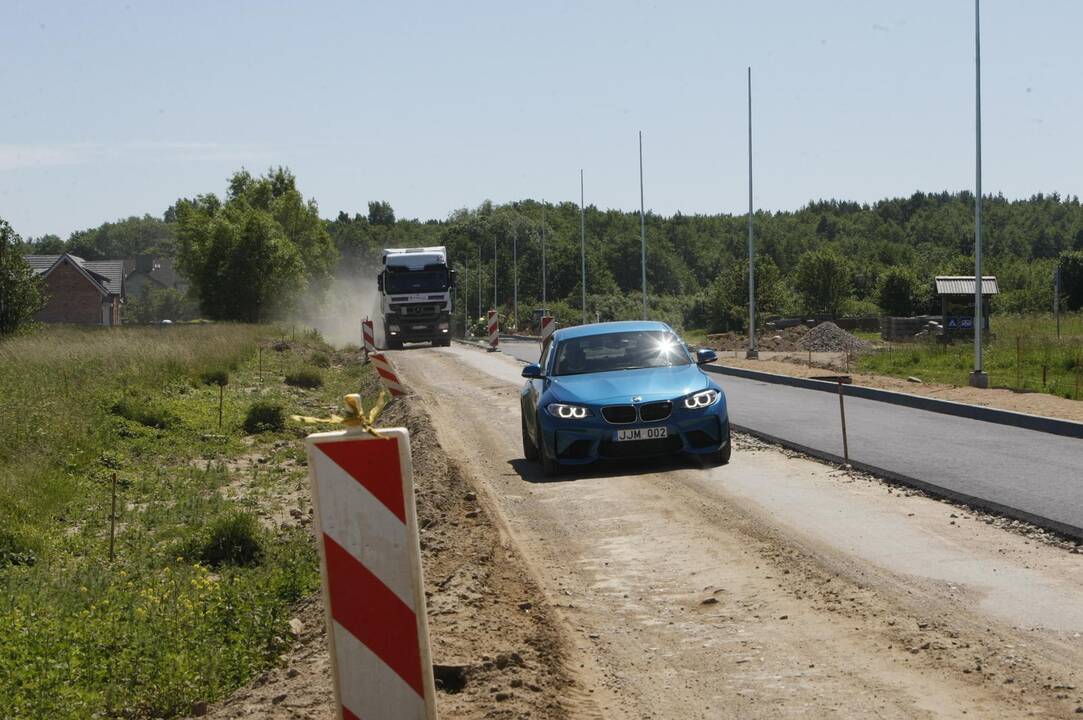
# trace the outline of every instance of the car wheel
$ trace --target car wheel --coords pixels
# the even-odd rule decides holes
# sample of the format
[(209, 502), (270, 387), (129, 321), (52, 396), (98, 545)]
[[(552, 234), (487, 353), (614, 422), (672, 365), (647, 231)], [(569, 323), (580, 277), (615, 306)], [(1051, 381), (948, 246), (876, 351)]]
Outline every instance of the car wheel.
[(522, 438), (523, 450), (525, 459), (529, 461), (537, 461), (539, 456), (538, 447), (530, 436), (528, 430), (524, 417), (521, 414)]

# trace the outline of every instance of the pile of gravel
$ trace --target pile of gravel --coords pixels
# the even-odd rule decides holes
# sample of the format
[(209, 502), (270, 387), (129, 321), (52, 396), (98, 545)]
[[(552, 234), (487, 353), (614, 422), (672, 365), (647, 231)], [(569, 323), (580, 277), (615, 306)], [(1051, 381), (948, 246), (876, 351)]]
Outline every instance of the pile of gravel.
[(801, 340), (801, 344), (804, 349), (816, 352), (856, 352), (870, 347), (871, 343), (860, 339), (839, 327), (834, 323), (829, 321), (820, 324), (808, 331)]

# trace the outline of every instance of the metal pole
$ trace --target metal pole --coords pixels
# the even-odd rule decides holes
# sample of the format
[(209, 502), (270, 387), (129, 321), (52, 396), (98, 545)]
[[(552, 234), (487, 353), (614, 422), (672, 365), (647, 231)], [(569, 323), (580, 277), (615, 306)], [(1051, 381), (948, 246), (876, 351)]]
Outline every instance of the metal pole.
[(1057, 337), (1059, 340), (1061, 335), (1060, 326), (1060, 305), (1061, 283), (1061, 269), (1059, 265), (1055, 268), (1054, 277), (1054, 312), (1056, 319), (1056, 325)]
[(748, 217), (748, 251), (749, 273), (749, 347), (746, 354), (746, 359), (758, 359), (758, 352), (756, 342), (755, 317), (755, 283), (754, 260), (753, 227), (753, 186), (752, 163), (752, 107), (751, 84), (751, 69), (749, 65), (748, 70), (748, 193), (749, 200)]
[(641, 271), (642, 285), (643, 317), (644, 321), (648, 319), (648, 299), (647, 294), (645, 240), (645, 215), (644, 192), (643, 169), (642, 136), (642, 131), (639, 131), (639, 165), (641, 204), (640, 218), (641, 222)]
[(975, 144), (976, 158), (975, 170), (976, 174), (975, 189), (975, 300), (974, 323), (974, 369), (970, 377), (970, 386), (982, 388), (988, 388), (988, 378), (983, 368), (982, 340), (983, 322), (982, 302), (983, 298), (981, 215), (982, 198), (981, 177), (981, 102), (980, 47), (980, 0), (975, 0), (975, 126), (976, 140)]
[(517, 289), (518, 291), (517, 264), (517, 234), (518, 224), (513, 229), (513, 315), (515, 328), (518, 328)]
[(479, 279), (478, 290), (478, 317), (482, 318), (484, 313), (483, 308), (483, 295), (481, 291), (482, 289), (483, 276), (482, 263), (482, 250), (481, 245), (479, 242), (478, 255), (478, 259), (479, 263), (478, 268), (478, 275)]
[(586, 284), (585, 245), (585, 216), (583, 171), (582, 168), (580, 172), (581, 178), (581, 280), (582, 314), (582, 323), (587, 324)]
[(494, 234), (493, 244), (494, 250), (493, 256), (494, 262), (493, 276), (494, 286), (493, 290), (494, 296), (493, 305), (493, 309), (496, 310), (498, 305), (497, 282), (497, 264), (498, 260), (497, 253), (498, 252), (496, 235)]
[(546, 275), (546, 254), (545, 231), (545, 201), (543, 200), (541, 211), (541, 242), (542, 264), (542, 304), (543, 314), (547, 314), (547, 299), (546, 292), (547, 288)]

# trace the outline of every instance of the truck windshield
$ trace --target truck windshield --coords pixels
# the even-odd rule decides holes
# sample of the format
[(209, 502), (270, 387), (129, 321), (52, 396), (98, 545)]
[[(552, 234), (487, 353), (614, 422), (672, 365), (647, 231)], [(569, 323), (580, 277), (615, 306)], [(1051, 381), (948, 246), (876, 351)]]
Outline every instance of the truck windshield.
[(445, 292), (448, 288), (448, 275), (446, 270), (426, 270), (424, 271), (409, 271), (387, 272), (386, 292), (392, 294), (399, 294), (433, 292)]

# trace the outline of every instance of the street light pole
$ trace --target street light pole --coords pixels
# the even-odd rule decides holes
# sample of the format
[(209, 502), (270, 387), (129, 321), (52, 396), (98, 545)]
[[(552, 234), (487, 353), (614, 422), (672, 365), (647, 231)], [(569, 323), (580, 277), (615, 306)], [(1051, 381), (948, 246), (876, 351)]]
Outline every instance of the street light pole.
[(639, 171), (641, 202), (640, 218), (641, 222), (641, 269), (643, 312), (643, 319), (648, 320), (648, 305), (646, 271), (645, 219), (643, 168), (642, 131), (639, 131)]
[(753, 231), (753, 185), (752, 162), (752, 107), (751, 84), (751, 69), (749, 65), (748, 70), (748, 196), (749, 203), (748, 214), (749, 310), (749, 345), (746, 355), (746, 359), (758, 359), (758, 352), (756, 342), (755, 315), (755, 281)]
[(515, 328), (518, 328), (518, 320), (517, 297), (518, 286), (517, 269), (517, 236), (518, 224), (513, 229), (513, 315)]
[(982, 342), (983, 320), (982, 302), (983, 298), (981, 215), (982, 200), (981, 143), (981, 93), (980, 56), (980, 0), (975, 0), (975, 92), (976, 106), (975, 125), (976, 174), (975, 191), (975, 303), (974, 326), (974, 369), (970, 377), (970, 385), (979, 388), (988, 388), (988, 376), (984, 371)]
[(481, 291), (482, 289), (483, 276), (482, 263), (482, 248), (479, 241), (478, 254), (478, 279), (479, 277), (478, 286), (478, 316), (480, 319), (483, 315), (483, 295)]
[(583, 171), (582, 168), (580, 172), (581, 178), (581, 273), (582, 317), (582, 323), (587, 324), (586, 284), (585, 245), (585, 216)]
[(545, 201), (543, 200), (541, 211), (541, 243), (542, 265), (542, 306), (543, 314), (548, 314), (547, 303), (547, 297), (546, 293), (547, 289), (546, 274), (546, 254), (545, 231)]
[(493, 302), (493, 311), (497, 310), (498, 305), (497, 282), (497, 252), (498, 252), (496, 235), (494, 233), (493, 246), (494, 251), (493, 254), (494, 265), (493, 274), (493, 280), (494, 286), (493, 291), (494, 295)]

